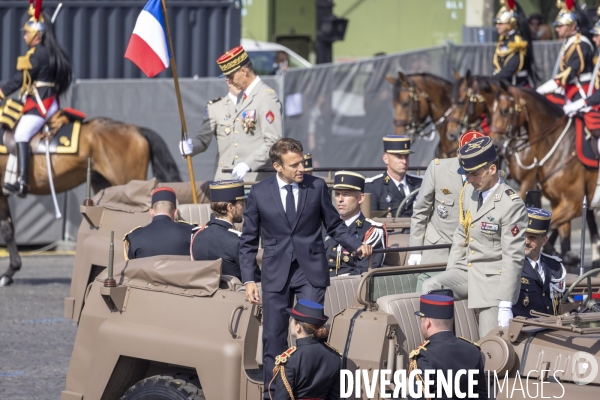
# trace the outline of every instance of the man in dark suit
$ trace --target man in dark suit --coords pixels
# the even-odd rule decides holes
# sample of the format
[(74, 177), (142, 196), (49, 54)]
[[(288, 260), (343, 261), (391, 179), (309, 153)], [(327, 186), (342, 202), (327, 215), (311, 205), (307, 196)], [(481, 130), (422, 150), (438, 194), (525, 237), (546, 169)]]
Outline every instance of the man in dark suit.
[[(239, 264), (239, 249), (241, 232), (235, 229), (233, 223), (242, 223), (246, 196), (243, 181), (232, 180), (234, 181), (225, 181), (213, 182), (209, 185), (211, 201), (211, 209), (216, 217), (202, 227), (195, 228), (191, 246), (191, 256), (194, 261), (222, 259), (222, 274), (234, 276), (241, 280), (241, 274)], [(260, 270), (257, 263), (255, 263), (255, 281), (260, 281)]]
[(525, 235), (525, 258), (521, 275), (521, 283), (518, 301), (512, 306), (513, 316), (534, 317), (530, 314), (531, 310), (546, 314), (557, 315), (559, 303), (565, 288), (566, 270), (558, 257), (550, 256), (540, 252), (548, 240), (547, 233), (550, 226), (551, 213), (543, 209), (530, 207), (527, 208), (529, 220)]
[(247, 200), (240, 246), (240, 264), (243, 282), (246, 286), (246, 296), (251, 303), (260, 302), (258, 287), (254, 281), (254, 265), (261, 233), (264, 247), (262, 266), (263, 320), (263, 374), (265, 385), (264, 397), (269, 399), (275, 389), (273, 384), (269, 390), (275, 358), (287, 348), (288, 315), (285, 308), (292, 308), (294, 297), (323, 304), (326, 287), (330, 284), (326, 252), (321, 233), (322, 225), (326, 231), (347, 249), (360, 252), (364, 258), (372, 253), (372, 247), (352, 235), (332, 204), (325, 181), (320, 178), (304, 174), (303, 147), (299, 141), (285, 137), (276, 142), (269, 151), (269, 157), (278, 174), (253, 186)]
[(173, 189), (166, 187), (161, 187), (156, 189), (152, 193), (152, 205), (150, 211), (152, 218), (152, 222), (148, 225), (144, 227), (137, 227), (124, 236), (124, 243), (125, 259), (131, 259), (149, 257), (159, 255), (189, 255), (190, 249), (190, 244), (193, 226), (185, 222), (175, 222), (174, 219), (177, 211), (176, 206), (176, 195)]
[[(422, 182), (422, 178), (407, 174), (410, 150), (410, 137), (402, 135), (391, 135), (383, 137), (384, 149), (384, 153), (382, 158), (388, 169), (382, 174), (366, 179), (366, 185), (365, 192), (371, 194), (371, 207), (372, 211), (383, 211), (383, 216), (388, 217), (395, 217), (399, 206), (404, 199), (416, 189), (420, 187)], [(399, 213), (399, 217), (411, 217), (413, 213), (413, 204), (416, 198), (416, 195), (409, 198)]]

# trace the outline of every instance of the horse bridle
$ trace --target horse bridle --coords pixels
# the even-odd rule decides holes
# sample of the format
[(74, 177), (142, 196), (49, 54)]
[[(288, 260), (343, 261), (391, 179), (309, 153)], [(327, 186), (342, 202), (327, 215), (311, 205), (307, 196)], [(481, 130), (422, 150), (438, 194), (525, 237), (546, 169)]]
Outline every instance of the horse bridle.
[(409, 118), (408, 120), (394, 118), (394, 125), (397, 127), (404, 127), (408, 134), (413, 134), (418, 132), (428, 125), (428, 123), (419, 121), (421, 97), (429, 103), (429, 95), (421, 90), (418, 94), (412, 82), (407, 78), (406, 80), (409, 86), (406, 88), (402, 86), (402, 82), (398, 81), (395, 96), (397, 102), (399, 99), (399, 94), (403, 92), (408, 92), (410, 97)]
[[(522, 112), (527, 122), (529, 119), (525, 100), (521, 98), (518, 94), (514, 95), (506, 91), (505, 95), (509, 102), (508, 115), (508, 122), (505, 129), (501, 129), (495, 126), (491, 126), (491, 132), (503, 135), (504, 141), (502, 148), (504, 154), (508, 156), (513, 152), (529, 146), (528, 141), (528, 136), (522, 137), (520, 128), (521, 124), (520, 121)], [(520, 139), (524, 139), (524, 143), (520, 144), (513, 148), (508, 148), (511, 142)], [(493, 112), (495, 112), (498, 106), (498, 100), (494, 100)]]
[[(460, 119), (450, 116), (447, 117), (448, 121), (452, 122), (457, 124), (460, 132), (463, 134), (468, 130), (473, 129), (480, 127), (482, 122), (482, 118), (478, 117), (473, 123), (469, 123), (469, 119), (475, 114), (475, 107), (477, 103), (484, 103), (485, 106), (485, 100), (481, 94), (477, 91), (470, 87), (467, 87), (467, 100), (468, 98), (467, 112)], [(447, 132), (447, 139), (451, 141), (456, 141), (458, 138), (453, 137), (450, 132)]]

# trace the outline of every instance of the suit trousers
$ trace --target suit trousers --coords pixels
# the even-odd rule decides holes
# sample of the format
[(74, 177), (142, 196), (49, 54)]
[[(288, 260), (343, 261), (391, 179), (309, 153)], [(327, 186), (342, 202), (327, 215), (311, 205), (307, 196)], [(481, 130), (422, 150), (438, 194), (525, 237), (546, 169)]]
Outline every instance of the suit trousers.
[[(289, 315), (286, 311), (286, 308), (292, 308), (294, 303), (294, 295), (299, 299), (311, 300), (323, 305), (326, 288), (316, 288), (311, 285), (297, 262), (293, 260), (287, 282), (282, 290), (278, 292), (265, 292), (263, 289), (263, 366), (264, 398), (269, 400), (269, 384), (273, 377), (273, 371), (275, 364), (275, 357), (283, 353), (288, 347), (288, 340)], [(271, 396), (274, 396), (275, 387), (276, 381), (270, 385)]]
[[(458, 268), (451, 268), (430, 278), (423, 283), (421, 291), (425, 294), (432, 290), (447, 289), (451, 289), (454, 294), (455, 300), (464, 300), (468, 298), (468, 271)], [(498, 328), (498, 306), (479, 308), (479, 335), (481, 339), (483, 337), (492, 330)]]

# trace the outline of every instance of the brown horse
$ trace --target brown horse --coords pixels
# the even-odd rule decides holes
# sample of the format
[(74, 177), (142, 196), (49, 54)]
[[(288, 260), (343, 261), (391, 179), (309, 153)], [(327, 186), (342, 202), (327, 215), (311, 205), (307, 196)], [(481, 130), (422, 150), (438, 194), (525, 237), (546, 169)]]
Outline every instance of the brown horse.
[(425, 128), (433, 124), (433, 129), (437, 129), (440, 135), (439, 157), (444, 158), (449, 157), (448, 148), (448, 142), (446, 138), (446, 118), (450, 110), (451, 103), (450, 98), (451, 83), (437, 76), (427, 73), (421, 73), (405, 75), (399, 71), (397, 79), (386, 75), (387, 81), (393, 85), (393, 104), (395, 112), (395, 134), (400, 135), (423, 136)]
[[(536, 166), (536, 178), (544, 196), (550, 200), (553, 214), (551, 228), (557, 228), (561, 241), (561, 253), (566, 264), (572, 264), (578, 257), (570, 252), (571, 219), (581, 216), (583, 196), (592, 199), (596, 186), (598, 170), (587, 169), (575, 157), (575, 124), (565, 116), (562, 108), (550, 102), (546, 98), (531, 90), (512, 87), (502, 84), (497, 94), (492, 116), (492, 130), (491, 137), (498, 148), (506, 148), (508, 152), (517, 151), (517, 146), (529, 148), (534, 158), (530, 162)], [(596, 264), (600, 258), (598, 251), (599, 239), (596, 222), (591, 210), (586, 216), (593, 244), (593, 260)], [(517, 143), (525, 139), (525, 145)]]
[[(452, 110), (448, 118), (447, 135), (457, 150), (458, 146), (458, 137), (469, 129), (480, 129), (484, 117), (490, 118), (496, 101), (495, 97), (502, 83), (497, 79), (483, 76), (472, 76), (468, 70), (466, 76), (462, 77), (455, 73), (456, 82), (453, 86), (452, 95)], [(526, 192), (535, 188), (536, 168), (531, 166), (534, 158), (530, 148), (524, 145), (515, 147), (519, 149), (507, 153), (504, 148), (499, 149), (500, 155), (505, 158), (508, 163), (510, 177), (519, 183), (521, 199), (525, 199)], [(522, 136), (517, 141), (522, 145)]]
[[(104, 118), (95, 118), (81, 124), (78, 153), (70, 155), (55, 154), (51, 155), (52, 175), (56, 191), (61, 192), (72, 189), (86, 181), (88, 157), (91, 159), (92, 177), (92, 186), (95, 192), (113, 185), (123, 185), (132, 180), (146, 180), (149, 162), (151, 161), (154, 174), (160, 182), (176, 182), (181, 181), (178, 169), (163, 139), (156, 133), (151, 130)], [(15, 240), (14, 229), (7, 197), (0, 193), (0, 230), (10, 255), (10, 263), (8, 269), (0, 278), (0, 286), (8, 286), (13, 282), (12, 277), (21, 267), (21, 261)], [(45, 155), (32, 155), (29, 174), (30, 194), (50, 194), (48, 174)], [(3, 184), (8, 156), (1, 156), (0, 161), (0, 184)]]

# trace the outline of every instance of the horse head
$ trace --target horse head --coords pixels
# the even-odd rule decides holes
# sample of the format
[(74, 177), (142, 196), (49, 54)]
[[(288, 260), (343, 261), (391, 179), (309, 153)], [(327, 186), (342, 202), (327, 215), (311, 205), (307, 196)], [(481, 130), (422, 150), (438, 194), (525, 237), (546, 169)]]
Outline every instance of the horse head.
[(505, 151), (511, 141), (518, 137), (520, 131), (525, 122), (526, 117), (525, 108), (526, 103), (521, 96), (518, 88), (510, 86), (504, 82), (500, 82), (500, 84), (496, 91), (494, 104), (491, 113), (490, 136), (497, 149), (500, 156), (504, 156)]
[(420, 89), (416, 82), (411, 77), (399, 72), (397, 79), (386, 75), (386, 79), (393, 87), (393, 104), (395, 112), (394, 124), (395, 126), (395, 134), (400, 135), (413, 135), (421, 130), (425, 125), (425, 121), (429, 112), (428, 99), (428, 95)]
[(450, 115), (448, 116), (447, 139), (453, 142), (456, 142), (455, 146), (458, 147), (458, 140), (461, 135), (468, 130), (479, 127), (481, 123), (481, 117), (486, 111), (485, 101), (480, 92), (479, 82), (477, 77), (473, 76), (469, 70), (463, 78), (455, 72), (456, 81), (453, 86), (452, 95), (452, 103)]

